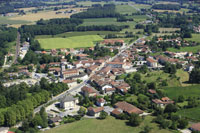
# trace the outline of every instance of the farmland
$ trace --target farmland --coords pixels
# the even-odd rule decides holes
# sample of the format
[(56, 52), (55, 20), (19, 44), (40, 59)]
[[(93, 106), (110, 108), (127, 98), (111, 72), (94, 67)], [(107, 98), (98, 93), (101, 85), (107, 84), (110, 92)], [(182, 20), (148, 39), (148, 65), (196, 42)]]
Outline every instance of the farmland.
[(136, 8), (135, 10), (132, 6), (128, 5), (117, 5), (116, 7), (116, 11), (122, 14), (131, 14), (135, 12), (136, 12)]
[[(72, 123), (66, 124), (50, 130), (45, 131), (45, 133), (54, 133), (52, 132), (59, 133), (71, 132), (76, 133), (94, 133), (95, 130), (95, 133), (114, 133), (112, 132), (119, 133), (125, 133), (139, 132), (143, 131), (144, 127), (147, 125), (152, 127), (152, 133), (154, 132), (165, 133), (169, 133), (170, 131), (162, 129), (163, 130), (160, 130), (158, 125), (154, 123), (151, 123), (154, 117), (150, 116), (146, 116), (142, 123), (141, 122), (140, 126), (136, 127), (127, 126), (125, 122), (127, 121), (123, 120), (118, 120), (114, 118), (109, 116), (108, 118), (104, 120), (92, 119), (85, 119)], [(74, 130), (75, 129), (77, 130)]]
[(83, 36), (80, 36), (64, 38), (52, 38), (38, 39), (39, 43), (40, 43), (42, 48), (47, 49), (51, 49), (68, 48), (73, 48), (88, 47), (92, 47), (94, 46), (94, 42), (100, 41), (103, 40), (100, 36), (96, 35), (87, 35)]

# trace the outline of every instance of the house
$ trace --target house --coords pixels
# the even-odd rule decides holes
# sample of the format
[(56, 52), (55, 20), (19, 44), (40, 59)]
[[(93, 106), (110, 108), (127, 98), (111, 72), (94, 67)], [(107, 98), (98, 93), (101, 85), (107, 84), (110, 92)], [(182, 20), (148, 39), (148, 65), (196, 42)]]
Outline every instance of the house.
[(138, 108), (128, 103), (123, 101), (124, 102), (119, 102), (114, 105), (116, 107), (114, 108), (120, 109), (125, 113), (131, 114), (132, 113), (139, 114), (143, 114), (144, 112)]
[(200, 123), (194, 123), (196, 124), (192, 124), (189, 129), (193, 131), (200, 132)]
[(190, 72), (195, 68), (194, 65), (190, 65), (192, 64), (186, 66), (186, 71)]
[(152, 58), (148, 58), (146, 59), (147, 61), (147, 65), (151, 67), (157, 67), (158, 65), (157, 61)]
[(60, 101), (60, 107), (66, 110), (73, 109), (77, 107), (78, 102), (78, 98), (74, 98), (73, 96), (67, 95)]
[(97, 95), (97, 90), (94, 89), (94, 88), (86, 86), (85, 86), (81, 88), (81, 91), (84, 96), (87, 96), (92, 97)]
[(168, 97), (164, 97), (160, 99), (153, 99), (152, 102), (156, 104), (158, 106), (162, 108), (163, 108), (167, 105), (169, 104), (173, 104), (175, 102), (173, 101), (169, 98)]
[(8, 127), (1, 127), (0, 129), (0, 133), (7, 133), (9, 129)]
[(103, 98), (99, 98), (99, 100), (98, 98), (96, 102), (97, 106), (98, 106), (102, 107), (102, 105), (103, 107), (106, 102)]
[(109, 44), (114, 45), (116, 43), (121, 43), (122, 46), (124, 44), (124, 40), (115, 40), (107, 39), (103, 41), (102, 40), (101, 44)]
[(90, 55), (84, 54), (80, 54), (76, 55), (79, 60), (85, 59)]
[(124, 63), (122, 62), (109, 62), (105, 65), (112, 67), (113, 68), (123, 68), (124, 67)]
[(118, 108), (114, 109), (111, 113), (111, 115), (116, 117), (117, 116), (122, 113), (123, 113), (123, 110), (119, 109), (121, 108)]
[(97, 65), (93, 65), (91, 66), (85, 70), (88, 72), (86, 73), (90, 74), (95, 71), (98, 67)]
[(49, 119), (49, 123), (52, 124), (59, 125), (59, 124), (62, 120), (62, 118), (58, 116), (56, 117), (54, 117)]
[(117, 88), (106, 88), (105, 91), (106, 94), (110, 95), (117, 90), (115, 89)]
[(64, 83), (68, 85), (70, 87), (77, 85), (77, 81), (68, 79), (67, 80), (63, 80), (62, 83)]
[(156, 94), (157, 93), (156, 90), (149, 89), (148, 92), (151, 94)]
[(89, 107), (88, 110), (88, 115), (96, 117), (99, 117), (101, 112), (104, 110), (104, 107), (99, 107), (93, 108), (95, 107)]
[(61, 72), (61, 77), (65, 79), (69, 77), (70, 77), (74, 76), (79, 75), (79, 71), (76, 69), (68, 69), (68, 70)]

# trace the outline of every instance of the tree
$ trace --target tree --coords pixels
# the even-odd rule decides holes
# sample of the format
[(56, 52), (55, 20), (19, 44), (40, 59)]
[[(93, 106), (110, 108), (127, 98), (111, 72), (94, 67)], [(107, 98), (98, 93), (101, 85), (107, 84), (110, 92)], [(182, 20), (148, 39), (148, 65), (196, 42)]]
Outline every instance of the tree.
[(185, 99), (183, 95), (180, 95), (178, 98), (178, 102), (184, 102)]
[(4, 114), (2, 113), (0, 113), (0, 126), (4, 125), (5, 119), (4, 118)]
[(14, 110), (8, 109), (9, 110), (5, 113), (6, 125), (8, 126), (12, 126), (16, 124), (16, 114)]
[(99, 120), (100, 119), (107, 119), (105, 118), (109, 115), (104, 111), (100, 112)]
[(188, 123), (189, 122), (185, 119), (180, 119), (178, 122), (178, 128), (179, 128), (183, 129), (187, 127)]
[(149, 133), (152, 129), (152, 127), (151, 127), (147, 125), (147, 126), (144, 127), (144, 129), (143, 133)]
[(177, 130), (177, 125), (178, 125), (176, 121), (172, 121), (172, 124), (170, 128), (174, 130)]
[(131, 114), (129, 120), (129, 124), (132, 126), (139, 126), (142, 121), (141, 117), (137, 114), (133, 114), (135, 113)]
[(46, 128), (48, 125), (47, 114), (44, 107), (42, 107), (39, 113), (42, 119), (42, 125), (40, 125), (44, 128)]
[(82, 107), (81, 106), (78, 112), (79, 115), (84, 116), (86, 113), (86, 108)]
[(168, 104), (165, 109), (164, 111), (165, 113), (169, 113), (176, 112), (177, 111), (177, 107), (173, 104)]

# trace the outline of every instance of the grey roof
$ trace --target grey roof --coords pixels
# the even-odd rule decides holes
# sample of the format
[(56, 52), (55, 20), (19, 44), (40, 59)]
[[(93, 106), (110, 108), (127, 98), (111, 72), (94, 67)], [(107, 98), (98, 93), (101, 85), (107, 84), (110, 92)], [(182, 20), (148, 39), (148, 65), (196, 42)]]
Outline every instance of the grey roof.
[(74, 96), (66, 95), (62, 100), (61, 98), (61, 102), (67, 102), (76, 100), (77, 98), (72, 97)]
[(5, 131), (9, 129), (8, 127), (2, 127), (0, 128), (0, 132), (1, 132)]

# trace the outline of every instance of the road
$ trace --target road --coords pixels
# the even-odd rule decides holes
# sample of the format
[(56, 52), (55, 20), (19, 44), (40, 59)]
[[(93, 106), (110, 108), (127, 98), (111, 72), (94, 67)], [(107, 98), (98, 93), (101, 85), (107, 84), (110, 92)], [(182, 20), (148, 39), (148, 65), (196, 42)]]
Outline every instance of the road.
[(67, 95), (69, 95), (71, 93), (78, 91), (78, 89), (82, 88), (83, 86), (87, 85), (87, 83), (91, 77), (96, 73), (94, 72), (101, 70), (106, 64), (107, 63), (112, 61), (117, 57), (123, 52), (128, 49), (135, 43), (136, 43), (141, 39), (147, 37), (145, 36), (143, 37), (142, 37), (138, 39), (134, 42), (131, 44), (121, 48), (122, 49), (120, 49), (118, 54), (112, 57), (107, 60), (106, 59), (104, 66), (103, 64), (99, 66), (96, 70), (97, 71), (93, 71), (91, 75), (89, 76), (87, 80), (85, 80), (80, 84), (60, 94), (54, 97), (45, 104), (42, 105), (34, 109), (34, 113), (35, 113), (39, 112), (42, 107), (53, 101), (59, 100), (60, 99)]
[(18, 63), (17, 62), (17, 58), (19, 57), (20, 47), (20, 36), (21, 38), (19, 31), (17, 34), (16, 46), (16, 50), (15, 54), (14, 58), (15, 57), (13, 61), (14, 64)]

